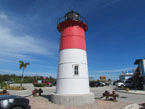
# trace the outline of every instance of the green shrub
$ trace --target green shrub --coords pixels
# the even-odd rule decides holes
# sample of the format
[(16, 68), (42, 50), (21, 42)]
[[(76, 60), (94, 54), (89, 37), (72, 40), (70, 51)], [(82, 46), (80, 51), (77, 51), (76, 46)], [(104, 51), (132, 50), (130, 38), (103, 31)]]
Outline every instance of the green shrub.
[(1, 87), (3, 90), (3, 87), (7, 87), (7, 84), (4, 82), (1, 83)]
[(33, 83), (34, 87), (45, 87), (47, 85), (44, 83), (34, 83), (34, 85)]
[[(8, 86), (4, 86), (3, 89), (6, 90), (21, 90), (20, 86), (12, 86), (6, 85)], [(26, 90), (23, 86), (22, 89), (22, 90)]]
[(19, 77), (15, 78), (12, 80), (16, 83), (20, 83), (21, 82), (21, 78), (17, 78)]

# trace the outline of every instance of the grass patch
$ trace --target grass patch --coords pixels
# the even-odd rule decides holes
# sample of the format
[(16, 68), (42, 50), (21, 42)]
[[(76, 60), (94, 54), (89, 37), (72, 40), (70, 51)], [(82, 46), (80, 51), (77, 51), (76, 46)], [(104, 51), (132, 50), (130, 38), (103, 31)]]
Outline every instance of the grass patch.
[(45, 87), (46, 85), (46, 83), (34, 83), (34, 85), (33, 83), (34, 87)]
[[(8, 86), (4, 86), (3, 89), (6, 90), (21, 90), (20, 86), (12, 86), (6, 85)], [(23, 86), (22, 89), (22, 90), (26, 90)]]

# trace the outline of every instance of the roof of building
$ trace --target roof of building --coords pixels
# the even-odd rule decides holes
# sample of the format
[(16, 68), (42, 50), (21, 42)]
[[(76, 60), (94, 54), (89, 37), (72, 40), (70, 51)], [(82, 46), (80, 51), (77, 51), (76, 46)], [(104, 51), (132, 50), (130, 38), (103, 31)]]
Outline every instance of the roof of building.
[(132, 72), (127, 72), (125, 73), (121, 73), (120, 76), (131, 76), (135, 74)]
[(137, 64), (141, 61), (145, 59), (136, 59), (137, 60), (133, 63), (135, 64)]

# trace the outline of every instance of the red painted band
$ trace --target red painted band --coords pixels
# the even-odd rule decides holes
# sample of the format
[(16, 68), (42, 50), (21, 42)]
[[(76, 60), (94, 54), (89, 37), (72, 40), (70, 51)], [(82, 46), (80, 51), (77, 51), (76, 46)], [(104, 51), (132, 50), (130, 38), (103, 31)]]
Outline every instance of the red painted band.
[(85, 32), (83, 28), (79, 26), (72, 26), (65, 28), (61, 33), (61, 39), (60, 46), (60, 50), (65, 49), (69, 49), (74, 48), (86, 50), (85, 37)]
[(62, 32), (63, 30), (64, 29), (71, 26), (79, 26), (83, 28), (85, 32), (86, 31), (88, 30), (88, 25), (85, 23), (81, 21), (69, 20), (67, 20), (58, 24), (57, 28), (59, 32)]

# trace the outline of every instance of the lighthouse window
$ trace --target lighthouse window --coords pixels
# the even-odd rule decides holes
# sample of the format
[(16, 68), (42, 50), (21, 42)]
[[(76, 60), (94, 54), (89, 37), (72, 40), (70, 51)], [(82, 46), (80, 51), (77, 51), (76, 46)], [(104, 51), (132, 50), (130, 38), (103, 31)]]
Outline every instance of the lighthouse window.
[(74, 66), (74, 71), (75, 75), (78, 75), (78, 65)]
[(67, 20), (73, 20), (73, 18), (72, 14), (68, 14), (66, 17)]
[(80, 20), (80, 17), (78, 15), (74, 15), (74, 19), (76, 20)]

